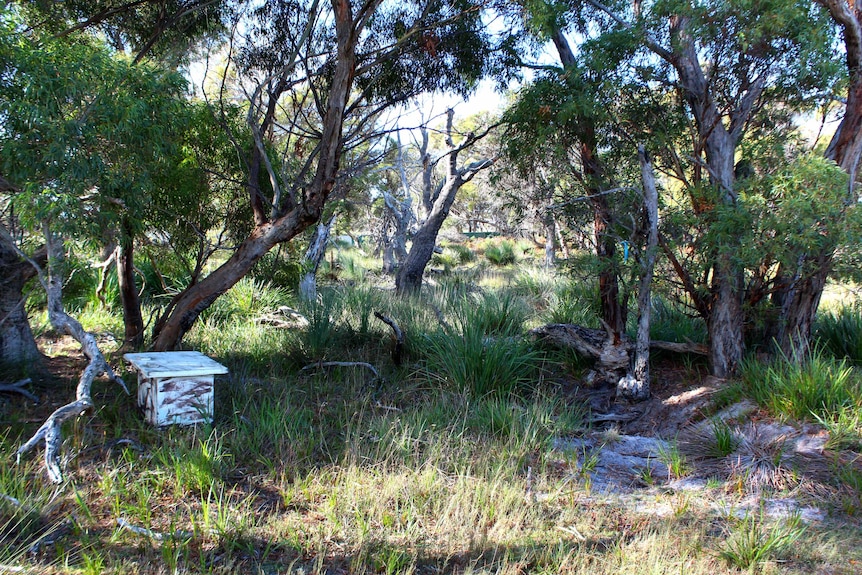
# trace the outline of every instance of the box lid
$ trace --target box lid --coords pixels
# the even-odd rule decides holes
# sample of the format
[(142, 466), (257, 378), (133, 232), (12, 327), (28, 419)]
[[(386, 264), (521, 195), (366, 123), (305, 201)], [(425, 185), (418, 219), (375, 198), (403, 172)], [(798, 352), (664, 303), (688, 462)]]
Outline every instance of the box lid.
[(132, 353), (124, 354), (124, 358), (136, 368), (146, 378), (174, 377), (227, 374), (229, 369), (198, 351), (174, 351), (172, 352), (160, 352)]

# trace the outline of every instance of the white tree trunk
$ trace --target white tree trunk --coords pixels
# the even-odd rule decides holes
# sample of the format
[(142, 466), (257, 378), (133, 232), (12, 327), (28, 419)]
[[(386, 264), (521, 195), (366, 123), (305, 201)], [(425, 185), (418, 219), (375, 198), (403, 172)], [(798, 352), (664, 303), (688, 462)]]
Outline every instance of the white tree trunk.
[(658, 246), (658, 197), (653, 170), (643, 146), (638, 146), (638, 155), (641, 167), (645, 202), (645, 213), (648, 225), (648, 237), (638, 295), (638, 327), (633, 366), (630, 372), (618, 382), (616, 396), (635, 401), (642, 401), (650, 397), (650, 382), (649, 361), (651, 305), (651, 285)]
[(59, 453), (62, 441), (61, 426), (64, 421), (92, 410), (93, 406), (90, 389), (95, 378), (106, 373), (110, 379), (120, 385), (128, 393), (125, 383), (116, 375), (105, 359), (98, 347), (95, 337), (84, 329), (79, 322), (65, 312), (62, 300), (62, 262), (64, 254), (62, 241), (53, 234), (47, 222), (42, 224), (48, 255), (48, 274), (32, 260), (47, 296), (49, 322), (58, 332), (72, 337), (81, 344), (82, 350), (89, 362), (80, 377), (76, 391), (76, 400), (55, 410), (29, 440), (18, 449), (17, 453), (19, 460), (21, 455), (34, 448), (41, 439), (45, 441), (45, 463), (50, 480), (55, 483), (62, 483), (63, 477), (59, 462)]
[(315, 233), (303, 260), (303, 268), (305, 272), (300, 282), (299, 288), (300, 296), (304, 301), (311, 301), (315, 300), (317, 296), (316, 279), (316, 274), (320, 264), (325, 254), (326, 247), (332, 227), (338, 214), (334, 214), (327, 223), (320, 223), (316, 228)]

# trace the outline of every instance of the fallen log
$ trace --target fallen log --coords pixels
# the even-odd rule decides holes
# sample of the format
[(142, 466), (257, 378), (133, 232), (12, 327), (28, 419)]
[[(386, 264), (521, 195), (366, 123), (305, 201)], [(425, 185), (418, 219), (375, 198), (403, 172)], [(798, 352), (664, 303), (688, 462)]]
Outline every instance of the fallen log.
[[(635, 349), (635, 342), (627, 334), (616, 334), (607, 326), (603, 329), (596, 329), (573, 324), (547, 324), (531, 330), (528, 334), (537, 339), (562, 348), (572, 349), (581, 356), (595, 361), (595, 373), (588, 375), (589, 379), (598, 383), (604, 382), (616, 386), (627, 370)], [(691, 342), (683, 343), (656, 341), (650, 341), (649, 348), (680, 353), (691, 353), (705, 356), (708, 352), (707, 346)]]

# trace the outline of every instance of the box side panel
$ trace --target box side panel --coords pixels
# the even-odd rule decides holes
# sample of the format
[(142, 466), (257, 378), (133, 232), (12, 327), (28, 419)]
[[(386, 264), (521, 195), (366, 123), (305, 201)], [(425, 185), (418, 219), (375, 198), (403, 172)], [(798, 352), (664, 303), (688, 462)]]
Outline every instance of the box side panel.
[(139, 373), (138, 378), (138, 405), (144, 414), (145, 421), (152, 425), (158, 425), (158, 393), (157, 381), (145, 377)]
[(208, 376), (159, 378), (158, 383), (158, 421), (156, 425), (162, 426), (176, 424), (185, 425), (203, 422), (211, 422), (213, 413), (213, 376)]

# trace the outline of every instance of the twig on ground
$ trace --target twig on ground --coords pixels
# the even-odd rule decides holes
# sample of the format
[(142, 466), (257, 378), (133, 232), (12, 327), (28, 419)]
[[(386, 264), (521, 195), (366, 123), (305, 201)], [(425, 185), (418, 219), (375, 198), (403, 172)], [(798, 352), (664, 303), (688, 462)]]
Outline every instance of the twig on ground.
[(117, 518), (117, 525), (121, 528), (146, 537), (159, 541), (170, 539), (178, 540), (177, 539), (185, 540), (190, 539), (194, 536), (192, 533), (180, 530), (167, 534), (158, 532), (145, 528), (133, 525), (124, 519), (122, 518)]
[(38, 397), (27, 390), (23, 389), (23, 386), (28, 384), (32, 381), (30, 378), (26, 378), (11, 384), (0, 384), (0, 392), (15, 393), (21, 394), (35, 403), (39, 403)]
[(374, 316), (392, 329), (394, 345), (392, 355), (393, 363), (397, 366), (401, 364), (401, 359), (405, 337), (403, 332), (394, 320), (380, 313), (375, 311)]

